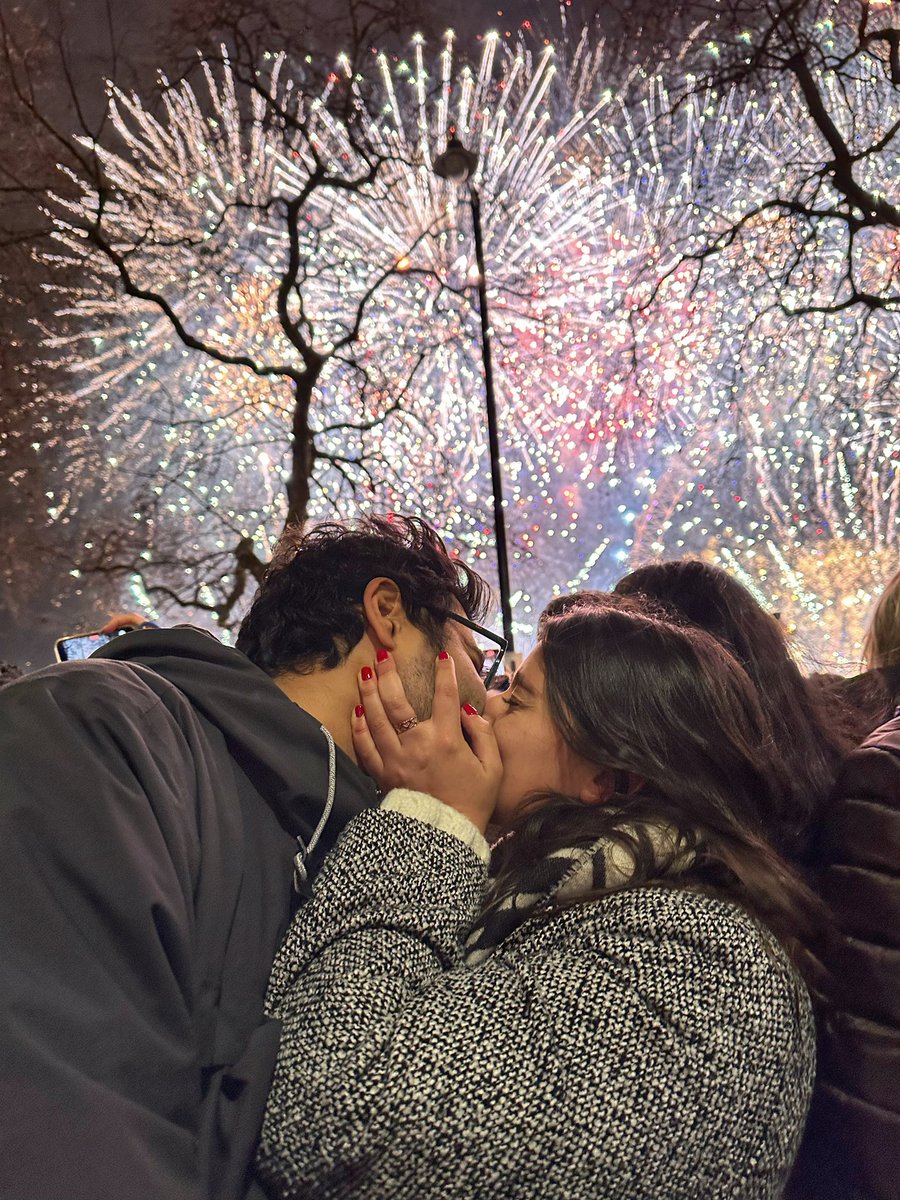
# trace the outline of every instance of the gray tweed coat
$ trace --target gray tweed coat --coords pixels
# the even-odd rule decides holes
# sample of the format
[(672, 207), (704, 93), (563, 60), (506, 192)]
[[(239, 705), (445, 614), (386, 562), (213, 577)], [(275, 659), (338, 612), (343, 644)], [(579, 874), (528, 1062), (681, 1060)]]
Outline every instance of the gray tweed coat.
[(623, 891), (547, 918), (529, 917), (482, 961), (465, 961), (464, 938), (479, 912), (487, 877), (482, 847), (401, 811), (369, 810), (352, 821), (320, 872), (313, 899), (297, 915), (273, 970), (268, 1006), (285, 1025), (259, 1152), (258, 1172), (274, 1196), (307, 1200), (670, 1200), (778, 1197), (796, 1152), (813, 1086), (814, 1034), (807, 992), (770, 936), (736, 906), (704, 895), (658, 887)]

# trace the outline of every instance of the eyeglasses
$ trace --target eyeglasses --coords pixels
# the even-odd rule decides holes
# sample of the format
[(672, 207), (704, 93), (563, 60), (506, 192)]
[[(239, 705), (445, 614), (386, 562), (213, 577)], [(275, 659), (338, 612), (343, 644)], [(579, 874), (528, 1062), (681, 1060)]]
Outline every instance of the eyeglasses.
[(507, 639), (483, 627), (467, 618), (451, 612), (449, 618), (471, 630), (481, 638), (493, 643), (496, 648), (486, 648), (479, 646), (483, 654), (483, 663), (481, 671), (482, 679), (486, 688), (490, 687), (496, 675), (504, 654), (508, 647)]

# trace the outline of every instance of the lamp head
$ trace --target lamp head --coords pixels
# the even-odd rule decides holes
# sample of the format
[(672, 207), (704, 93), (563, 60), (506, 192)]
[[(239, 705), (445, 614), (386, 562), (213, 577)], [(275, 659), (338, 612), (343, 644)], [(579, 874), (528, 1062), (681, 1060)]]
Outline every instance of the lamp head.
[(466, 182), (473, 174), (478, 161), (478, 155), (467, 149), (454, 133), (448, 140), (446, 150), (433, 161), (433, 169), (435, 174), (457, 185)]

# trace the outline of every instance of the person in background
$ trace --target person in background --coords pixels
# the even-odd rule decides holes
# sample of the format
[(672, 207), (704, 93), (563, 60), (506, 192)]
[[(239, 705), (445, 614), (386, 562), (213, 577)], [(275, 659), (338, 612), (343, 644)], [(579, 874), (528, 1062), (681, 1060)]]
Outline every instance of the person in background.
[[(461, 701), (452, 659), (438, 660), (432, 721), (417, 723), (391, 657), (379, 663), (375, 680), (360, 676), (353, 731), (358, 760), (390, 791), (381, 805), (354, 818), (329, 856), (275, 963), (266, 1006), (285, 1027), (259, 1149), (260, 1177), (277, 1200), (445, 1200), (449, 1197), (560, 1200), (762, 1200), (779, 1196), (798, 1146), (814, 1078), (814, 1032), (803, 942), (819, 911), (815, 900), (773, 848), (783, 841), (785, 769), (748, 675), (713, 637), (659, 615), (638, 599), (592, 595), (557, 600), (541, 621), (538, 645), (518, 670), (507, 693), (490, 695), (486, 720)], [(488, 876), (487, 822), (504, 831)]]
[(669, 608), (685, 620), (713, 635), (736, 656), (754, 685), (789, 773), (781, 849), (795, 861), (804, 862), (824, 803), (830, 793), (842, 760), (864, 734), (855, 717), (841, 699), (826, 705), (819, 689), (803, 676), (792, 656), (785, 632), (779, 620), (765, 611), (743, 585), (716, 566), (697, 560), (678, 560), (644, 565), (624, 576), (613, 588), (620, 595), (641, 594)]
[(863, 672), (850, 678), (824, 675), (813, 677), (828, 692), (838, 694), (842, 703), (860, 716), (860, 740), (877, 727), (889, 720), (900, 701), (900, 570), (888, 583), (875, 605), (863, 644)]
[(886, 585), (874, 608), (864, 642), (863, 651), (864, 662), (869, 670), (889, 671), (900, 678), (900, 570), (898, 570)]
[(452, 656), (466, 700), (479, 709), (485, 702), (481, 654), (461, 616), (477, 619), (487, 606), (489, 590), (478, 576), (451, 558), (430, 526), (413, 519), (371, 518), (352, 527), (328, 525), (284, 537), (232, 650), (196, 628), (146, 629), (115, 638), (87, 661), (60, 663), (1, 689), (0, 709), (0, 1195), (20, 1200), (225, 1200), (262, 1193), (250, 1177), (253, 1154), (275, 1059), (279, 1028), (262, 1010), (273, 957), (298, 901), (347, 820), (377, 802), (376, 787), (355, 762), (350, 720), (359, 671), (371, 671), (379, 655), (391, 654), (419, 719), (430, 715), (438, 648)]
[(820, 1069), (808, 1126), (790, 1190), (791, 1200), (895, 1200), (900, 1192), (900, 711), (873, 733), (845, 761), (818, 839), (817, 885), (833, 916), (824, 960), (833, 980), (830, 1008), (820, 1023)]
[(865, 672), (848, 680), (832, 678), (827, 682), (872, 723), (880, 710), (883, 722), (847, 757), (821, 824), (813, 860), (818, 888), (833, 914), (825, 960), (834, 981), (830, 1008), (820, 1026), (821, 1064), (810, 1117), (790, 1191), (790, 1200), (896, 1200), (900, 1175), (900, 857), (900, 707), (900, 571), (893, 576), (875, 606), (864, 643)]
[(844, 719), (849, 723), (852, 743), (855, 747), (877, 728), (889, 720), (900, 701), (900, 570), (888, 583), (875, 605), (863, 643), (863, 671), (851, 677), (834, 674), (814, 674), (810, 681), (820, 693), (825, 704), (844, 715)]

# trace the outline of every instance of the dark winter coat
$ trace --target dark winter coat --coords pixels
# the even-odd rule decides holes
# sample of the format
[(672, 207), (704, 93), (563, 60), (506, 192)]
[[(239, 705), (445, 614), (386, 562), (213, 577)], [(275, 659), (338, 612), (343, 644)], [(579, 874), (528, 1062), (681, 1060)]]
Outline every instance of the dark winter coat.
[(896, 1200), (900, 1193), (900, 712), (848, 757), (826, 818), (820, 853), (822, 894), (831, 907), (835, 924), (828, 957), (835, 987), (833, 1011), (822, 1021), (819, 1077), (804, 1146), (792, 1186), (792, 1195), (819, 1200), (843, 1200), (860, 1195), (877, 1200)]
[[(554, 854), (540, 866), (551, 889), (502, 903), (491, 924), (506, 931), (489, 952), (479, 927), (467, 936), (485, 898), (486, 857), (437, 801), (395, 791), (380, 808), (352, 821), (320, 873), (312, 899), (298, 913), (274, 968), (268, 1003), (285, 1027), (260, 1147), (261, 1173), (275, 1196), (288, 1200), (771, 1200), (780, 1195), (798, 1144), (814, 1080), (814, 1029), (807, 991), (770, 934), (732, 902), (664, 886), (625, 890), (546, 916), (548, 905), (592, 890), (609, 846)], [(516, 911), (522, 922), (512, 929), (507, 918)]]
[[(12, 1200), (224, 1200), (243, 1195), (277, 1049), (278, 1026), (262, 1014), (271, 962), (292, 913), (292, 859), (318, 824), (329, 789), (330, 744), (318, 722), (294, 704), (246, 657), (197, 630), (143, 631), (117, 639), (92, 659), (45, 669), (1, 690), (0, 700), (0, 1198)], [(330, 758), (337, 775), (332, 811), (310, 866), (313, 871), (348, 819), (375, 800), (374, 787), (339, 749)]]

